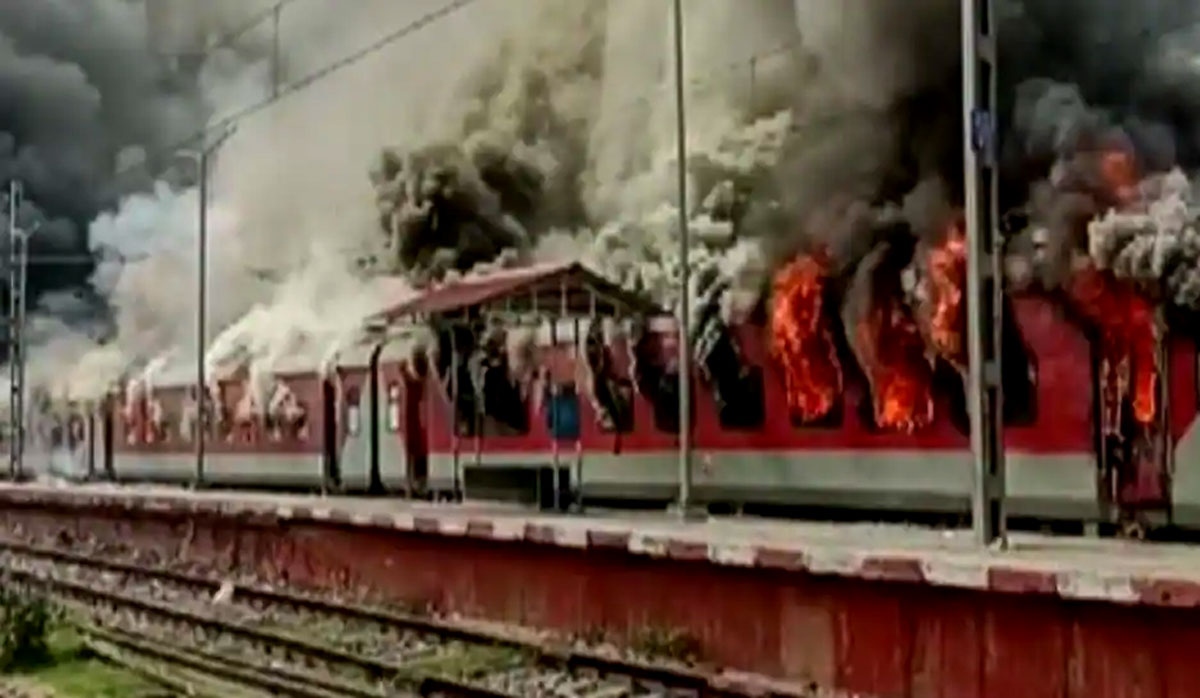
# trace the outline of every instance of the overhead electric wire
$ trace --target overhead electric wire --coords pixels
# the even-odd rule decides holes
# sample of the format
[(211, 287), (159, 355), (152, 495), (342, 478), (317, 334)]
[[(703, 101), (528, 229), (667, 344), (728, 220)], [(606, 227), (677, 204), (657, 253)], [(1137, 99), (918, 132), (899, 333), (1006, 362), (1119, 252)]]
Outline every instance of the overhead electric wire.
[(207, 42), (204, 47), (194, 51), (172, 52), (168, 55), (183, 57), (197, 57), (206, 56), (216, 50), (229, 47), (263, 23), (299, 0), (280, 0), (271, 6), (252, 15), (246, 20), (231, 30), (221, 33)]
[[(425, 14), (365, 46), (329, 63), (299, 79), (277, 88), (272, 95), (224, 116), (209, 126), (163, 150), (163, 154), (172, 154), (203, 139), (211, 133), (226, 130), (241, 120), (264, 110), (287, 96), (298, 93), (334, 74), (357, 63), (408, 36), (478, 1), (476, 0), (455, 0), (440, 8)], [(232, 31), (221, 35), (206, 47), (204, 53), (230, 45), (276, 13), (298, 1), (296, 0), (281, 0), (273, 6), (255, 15)], [(75, 254), (45, 254), (30, 256), (29, 266), (52, 265), (86, 265), (104, 261), (100, 258)], [(116, 177), (139, 170), (139, 165), (115, 172)]]
[[(303, 91), (337, 72), (354, 65), (405, 38), (479, 1), (477, 0), (454, 0), (439, 9), (429, 12), (364, 46), (305, 75), (284, 85), (276, 85), (271, 95), (221, 116), (203, 129), (161, 150), (167, 156), (192, 145), (215, 132), (222, 132), (244, 119), (263, 111), (286, 97)], [(753, 72), (762, 60), (783, 55), (800, 47), (801, 41), (790, 40), (744, 59), (733, 61), (705, 75), (688, 80), (688, 87), (693, 90), (712, 82), (715, 75), (729, 72), (744, 66), (749, 67), (753, 84)], [(232, 41), (248, 32), (276, 11), (296, 2), (296, 0), (282, 0), (274, 6), (257, 14), (238, 29), (216, 40), (209, 49), (228, 45)], [(633, 99), (627, 106), (633, 108), (658, 98), (669, 85), (662, 85), (646, 94)], [(134, 171), (137, 166), (116, 172), (117, 176)]]
[(294, 4), (298, 0), (278, 0), (280, 1), (254, 15), (233, 30), (219, 36), (199, 54), (203, 55), (217, 49), (228, 47), (268, 19), (281, 12), (288, 6)]
[[(425, 14), (363, 47), (327, 64), (303, 77), (276, 88), (271, 95), (220, 117), (200, 131), (164, 149), (165, 154), (170, 154), (204, 140), (212, 132), (222, 132), (242, 120), (264, 110), (285, 98), (303, 91), (334, 74), (363, 60), (397, 42), (477, 2), (479, 0), (454, 0), (445, 6)], [(116, 176), (138, 169), (134, 167), (116, 172)], [(250, 29), (243, 28), (242, 35)], [(283, 0), (291, 3), (295, 0)], [(265, 15), (257, 21), (263, 21)], [(269, 12), (274, 13), (274, 7)]]
[[(411, 22), (279, 89), (278, 93), (241, 108), (223, 117), (212, 125), (169, 148), (163, 152), (174, 153), (211, 133), (231, 127), (241, 120), (262, 111), (286, 96), (300, 92), (335, 73), (353, 65), (406, 37), (478, 1), (474, 0), (455, 0), (444, 6), (426, 14)], [(781, 56), (801, 48), (800, 42), (793, 39), (746, 58), (730, 62), (705, 74), (687, 80), (689, 90), (700, 89), (720, 80), (722, 76), (743, 68), (751, 69), (750, 82), (754, 81), (753, 71), (762, 65), (763, 60)], [(33, 254), (29, 261), (30, 266), (49, 265), (86, 265), (109, 261), (140, 261), (144, 256), (128, 259), (74, 254)], [(279, 8), (293, 4), (298, 0), (281, 0), (272, 7), (214, 41), (211, 47), (223, 46), (245, 34)], [(631, 109), (657, 100), (670, 85), (664, 84), (630, 100), (624, 107)], [(807, 122), (793, 124), (793, 130), (811, 126), (816, 122), (836, 120), (838, 114), (830, 114), (824, 118), (814, 115)], [(118, 176), (135, 170), (130, 168), (117, 172)], [(269, 272), (258, 272), (258, 276), (268, 276)]]

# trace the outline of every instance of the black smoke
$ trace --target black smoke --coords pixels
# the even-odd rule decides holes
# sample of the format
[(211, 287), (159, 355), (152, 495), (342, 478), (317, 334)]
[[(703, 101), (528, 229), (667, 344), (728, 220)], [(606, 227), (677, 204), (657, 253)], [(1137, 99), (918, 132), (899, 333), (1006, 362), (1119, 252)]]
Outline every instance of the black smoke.
[[(691, 162), (699, 203), (720, 187), (736, 185), (738, 200), (732, 224), (737, 233), (766, 239), (767, 258), (779, 263), (816, 238), (827, 247), (844, 247), (854, 231), (844, 226), (804, 232), (814, 217), (828, 219), (830, 206), (864, 205), (877, 211), (899, 209), (918, 184), (937, 179), (946, 198), (938, 208), (951, 208), (962, 203), (962, 111), (959, 0), (927, 0), (829, 3), (807, 0), (798, 4), (798, 61), (806, 72), (795, 80), (791, 100), (800, 121), (785, 146), (782, 160), (770, 177), (756, 173), (742, 180), (706, 182), (702, 154)], [(999, 41), (999, 105), (1004, 209), (1022, 204), (1065, 156), (1113, 142), (1129, 143), (1147, 170), (1200, 165), (1200, 74), (1200, 4), (1189, 0), (996, 0)], [(552, 95), (574, 88), (556, 82), (563, 74), (596, 76), (605, 70), (594, 49), (605, 41), (601, 36), (582, 50), (571, 69), (552, 76), (543, 66), (523, 66), (521, 96), (510, 115), (522, 128), (501, 141), (511, 154), (485, 150), (485, 161), (456, 147), (417, 153), (414, 160), (433, 160), (404, 175), (398, 160), (376, 172), (386, 235), (392, 238), (401, 269), (468, 268), (509, 248), (527, 246), (548, 226), (584, 227), (605, 222), (586, 220), (576, 201), (588, 120), (554, 113)], [(532, 144), (554, 143), (563, 162), (549, 179), (522, 160)], [(831, 100), (830, 110), (805, 111), (821, 99), (805, 92), (822, 77), (848, 97)], [(741, 104), (745, 121), (770, 117), (768, 112)], [(480, 80), (483, 104), (495, 96), (495, 81)], [(488, 124), (465, 124), (466, 136), (487, 132)], [(918, 236), (926, 234), (924, 216), (909, 222)], [(870, 251), (856, 243), (848, 265)], [(412, 203), (409, 215), (399, 222), (392, 215)], [(433, 186), (421, 185), (431, 170), (439, 173)], [(804, 35), (811, 25), (831, 36)]]
[(24, 226), (38, 225), (33, 253), (56, 260), (30, 267), (30, 283), (32, 292), (84, 285), (93, 268), (88, 262), (87, 225), (102, 211), (115, 206), (122, 194), (148, 184), (147, 170), (136, 164), (155, 165), (160, 154), (200, 130), (207, 116), (195, 63), (163, 52), (149, 24), (145, 0), (0, 0), (0, 185), (15, 178), (24, 184), (26, 199), (19, 216)]
[(1078, 150), (1120, 142), (1133, 147), (1146, 170), (1162, 170), (1176, 163), (1190, 169), (1200, 164), (1200, 71), (1195, 60), (1200, 54), (1200, 5), (1186, 0), (1149, 0), (1132, 4), (1120, 0), (1006, 0), (1001, 3), (1001, 92), (1007, 129), (1006, 172), (1015, 197), (1021, 194), (1020, 185), (1050, 162)]

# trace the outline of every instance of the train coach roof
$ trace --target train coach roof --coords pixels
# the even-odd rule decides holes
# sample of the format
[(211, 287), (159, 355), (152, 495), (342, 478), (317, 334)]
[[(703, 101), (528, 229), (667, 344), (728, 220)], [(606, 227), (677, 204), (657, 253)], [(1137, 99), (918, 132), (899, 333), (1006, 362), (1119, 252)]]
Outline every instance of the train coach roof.
[(576, 261), (496, 271), (485, 275), (470, 276), (435, 285), (379, 314), (376, 319), (392, 321), (408, 316), (450, 315), (463, 314), (476, 309), (487, 309), (526, 312), (537, 310), (570, 315), (590, 315), (593, 311), (602, 315), (658, 314), (665, 311), (653, 301), (640, 294), (629, 291)]

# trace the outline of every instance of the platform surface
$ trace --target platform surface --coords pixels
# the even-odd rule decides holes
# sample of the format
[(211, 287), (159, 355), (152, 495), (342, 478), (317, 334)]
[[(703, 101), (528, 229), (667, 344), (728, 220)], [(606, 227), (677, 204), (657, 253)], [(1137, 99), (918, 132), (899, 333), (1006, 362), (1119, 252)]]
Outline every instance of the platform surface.
[(1043, 594), (1062, 598), (1175, 607), (1200, 607), (1200, 546), (1023, 534), (1012, 534), (1007, 551), (976, 547), (970, 531), (946, 531), (905, 525), (822, 523), (743, 517), (716, 517), (690, 522), (666, 513), (593, 512), (585, 514), (547, 515), (512, 506), (492, 504), (431, 504), (384, 498), (301, 495), (236, 491), (193, 491), (170, 487), (0, 483), (0, 507), (6, 502), (114, 505), (143, 510), (263, 514), (285, 520), (393, 529), (431, 535), (460, 536), (586, 549), (621, 550), (636, 555), (739, 567), (755, 567), (789, 572), (1014, 593)]

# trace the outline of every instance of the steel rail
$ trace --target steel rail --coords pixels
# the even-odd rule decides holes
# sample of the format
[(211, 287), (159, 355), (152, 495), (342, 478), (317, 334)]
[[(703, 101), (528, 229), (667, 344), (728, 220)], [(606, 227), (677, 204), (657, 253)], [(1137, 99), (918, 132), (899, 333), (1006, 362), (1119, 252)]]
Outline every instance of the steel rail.
[(378, 693), (345, 684), (303, 676), (278, 667), (273, 667), (202, 651), (173, 643), (166, 643), (160, 638), (148, 638), (122, 628), (106, 628), (91, 624), (79, 624), (77, 629), (92, 641), (99, 641), (132, 653), (191, 670), (203, 675), (237, 685), (246, 686), (294, 698), (380, 698)]
[[(10, 567), (0, 567), (0, 578), (16, 585), (46, 590), (51, 596), (75, 600), (94, 605), (105, 604), (121, 610), (130, 610), (170, 622), (185, 624), (218, 633), (224, 633), (269, 649), (279, 648), (333, 665), (352, 667), (365, 672), (375, 681), (390, 681), (400, 686), (414, 696), (442, 696), (446, 698), (523, 698), (518, 696), (481, 689), (473, 685), (441, 677), (413, 676), (407, 667), (357, 655), (303, 639), (233, 621), (221, 620), (161, 603)], [(349, 685), (331, 683), (325, 686), (328, 692), (319, 698), (337, 695)], [(354, 698), (360, 694), (341, 692), (346, 696)], [(377, 695), (367, 692), (361, 696)], [(314, 678), (308, 682), (320, 681)]]
[[(340, 603), (296, 592), (248, 585), (235, 585), (233, 596), (241, 601), (266, 603), (348, 619), (373, 623), (385, 627), (468, 644), (524, 651), (539, 666), (572, 672), (592, 672), (602, 676), (613, 676), (717, 698), (739, 698), (747, 696), (769, 696), (773, 698), (803, 698), (806, 692), (745, 690), (727, 685), (711, 673), (686, 667), (630, 660), (520, 637), (480, 627), (406, 614), (376, 607)], [(86, 555), (51, 547), (0, 539), (0, 551), (131, 576), (140, 576), (193, 588), (211, 595), (228, 582), (220, 579)], [(392, 665), (277, 633), (256, 628), (243, 627), (235, 631), (254, 641), (286, 645), (327, 662), (352, 665), (361, 660), (360, 667), (378, 676), (404, 677), (407, 670), (403, 665)], [(423, 696), (442, 695), (469, 698), (498, 698), (505, 694), (482, 689), (477, 692), (469, 685), (440, 677), (410, 677), (410, 687)], [(157, 612), (187, 614), (217, 630), (217, 625), (226, 623), (140, 599), (130, 599), (130, 603)], [(81, 585), (54, 580), (71, 588)], [(460, 693), (448, 693), (447, 683)], [(96, 591), (86, 587), (82, 594)]]

